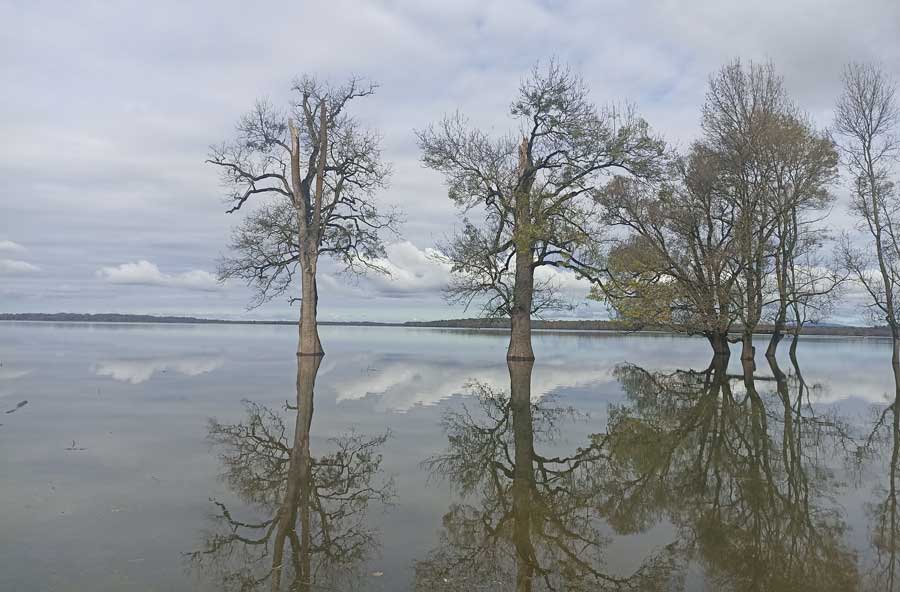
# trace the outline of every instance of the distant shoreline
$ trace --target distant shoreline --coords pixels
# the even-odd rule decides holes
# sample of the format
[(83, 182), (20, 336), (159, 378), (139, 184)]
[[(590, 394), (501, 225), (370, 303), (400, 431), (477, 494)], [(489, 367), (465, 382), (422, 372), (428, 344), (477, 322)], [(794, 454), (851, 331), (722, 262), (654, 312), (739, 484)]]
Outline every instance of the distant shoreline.
[[(182, 316), (139, 315), (111, 313), (88, 314), (74, 313), (0, 313), (0, 321), (98, 323), (123, 323), (242, 325), (295, 325), (297, 321), (261, 320), (236, 320), (216, 319)], [(509, 327), (508, 319), (469, 318), (429, 321), (384, 322), (364, 321), (319, 321), (320, 326), (343, 326), (472, 329), (504, 329)], [(635, 328), (619, 321), (601, 320), (534, 320), (533, 329), (546, 330), (640, 332), (673, 332), (663, 328), (653, 327)], [(866, 327), (835, 325), (810, 325), (803, 328), (802, 335), (855, 336), (888, 337), (889, 333), (887, 327)], [(757, 332), (762, 334), (771, 333), (771, 326), (760, 326)]]

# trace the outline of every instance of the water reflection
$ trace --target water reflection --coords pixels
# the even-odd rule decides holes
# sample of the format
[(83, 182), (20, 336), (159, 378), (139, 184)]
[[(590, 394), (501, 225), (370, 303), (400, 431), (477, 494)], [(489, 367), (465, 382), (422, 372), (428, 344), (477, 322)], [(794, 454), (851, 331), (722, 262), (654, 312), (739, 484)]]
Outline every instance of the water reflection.
[(531, 401), (532, 362), (509, 362), (509, 394), (477, 382), (471, 385), (472, 394), (477, 396), (481, 409), (477, 415), (470, 409), (447, 413), (442, 423), (450, 445), (445, 452), (425, 462), (434, 476), (452, 483), (465, 499), (479, 497), (478, 503), (455, 503), (444, 516), (440, 544), (426, 558), (415, 563), (416, 590), (460, 590), (605, 589), (662, 589), (670, 577), (676, 558), (673, 547), (662, 548), (630, 573), (613, 573), (605, 567), (603, 553), (608, 540), (601, 528), (603, 497), (602, 483), (608, 445), (606, 437), (598, 434), (570, 453), (540, 453), (535, 445), (550, 448), (569, 420), (577, 419), (575, 410), (558, 406), (549, 398)]
[(360, 568), (378, 547), (377, 533), (366, 523), (370, 506), (390, 504), (394, 491), (393, 481), (382, 474), (380, 449), (388, 436), (367, 437), (354, 433), (329, 440), (331, 451), (321, 456), (314, 456), (310, 442), (316, 377), (322, 358), (314, 356), (298, 356), (296, 402), (287, 409), (295, 418), (292, 438), (280, 413), (247, 401), (247, 421), (229, 426), (211, 419), (208, 437), (218, 451), (225, 483), (244, 502), (249, 518), (241, 518), (224, 503), (213, 499), (216, 509), (215, 524), (201, 548), (189, 555), (196, 566), (227, 590), (326, 590), (351, 588), (361, 576)]
[(211, 372), (221, 367), (224, 363), (224, 357), (211, 355), (185, 355), (177, 357), (167, 357), (143, 359), (124, 359), (106, 360), (98, 362), (94, 369), (96, 375), (109, 377), (115, 380), (132, 384), (140, 384), (152, 378), (154, 374), (167, 372), (170, 370), (186, 376), (197, 376)]
[(871, 590), (900, 591), (900, 519), (900, 506), (898, 506), (898, 479), (900, 479), (900, 415), (896, 411), (896, 402), (883, 410), (875, 424), (867, 441), (868, 445), (890, 460), (884, 475), (886, 482), (881, 482), (875, 485), (871, 501), (866, 504), (865, 510), (869, 523), (872, 558), (867, 570)]
[[(507, 390), (509, 379), (507, 369), (488, 358), (474, 361), (464, 360), (430, 360), (415, 356), (392, 357), (369, 354), (346, 361), (342, 360), (342, 366), (362, 369), (337, 378), (332, 382), (339, 394), (339, 400), (359, 399), (371, 394), (379, 396), (379, 408), (395, 411), (407, 411), (415, 406), (436, 404), (466, 390), (466, 384), (475, 382), (495, 390)], [(569, 365), (562, 356), (550, 356), (542, 362), (542, 371), (532, 386), (532, 392), (536, 396), (564, 388), (573, 388), (610, 379), (612, 367), (601, 360), (591, 360), (590, 364)]]
[(665, 518), (679, 530), (679, 545), (700, 568), (713, 590), (855, 590), (859, 583), (855, 554), (843, 540), (847, 527), (834, 498), (841, 483), (829, 461), (837, 450), (853, 447), (846, 426), (835, 416), (818, 414), (809, 403), (810, 391), (797, 368), (789, 377), (772, 361), (772, 378), (755, 377), (752, 367), (744, 367), (743, 374), (731, 377), (721, 363), (715, 361), (704, 372), (682, 371), (665, 374), (649, 372), (636, 366), (623, 366), (617, 371), (629, 401), (611, 413), (609, 477), (611, 516), (619, 532), (640, 531), (654, 520)]
[[(614, 372), (626, 395), (624, 402), (611, 408), (606, 432), (595, 434), (569, 454), (538, 452), (538, 448), (550, 447), (576, 413), (549, 400), (530, 401), (531, 364), (511, 363), (509, 395), (477, 382), (472, 387), (482, 409), (448, 412), (442, 423), (449, 443), (445, 452), (425, 462), (430, 472), (454, 485), (465, 502), (454, 504), (444, 516), (440, 545), (416, 565), (416, 589), (615, 590), (709, 589), (742, 591), (853, 590), (862, 584), (854, 550), (845, 542), (848, 529), (836, 497), (847, 483), (838, 476), (839, 460), (851, 456), (858, 446), (849, 426), (834, 412), (813, 406), (815, 388), (806, 383), (795, 360), (787, 373), (773, 359), (764, 377), (748, 364), (737, 374), (729, 374), (726, 360), (717, 359), (702, 371), (653, 372), (634, 365), (619, 365)], [(632, 570), (612, 569), (603, 562), (610, 543), (638, 533), (656, 538)], [(896, 488), (891, 487), (883, 504), (871, 508), (880, 529), (875, 537), (881, 547), (896, 550)], [(895, 554), (890, 556), (888, 577), (893, 583)]]

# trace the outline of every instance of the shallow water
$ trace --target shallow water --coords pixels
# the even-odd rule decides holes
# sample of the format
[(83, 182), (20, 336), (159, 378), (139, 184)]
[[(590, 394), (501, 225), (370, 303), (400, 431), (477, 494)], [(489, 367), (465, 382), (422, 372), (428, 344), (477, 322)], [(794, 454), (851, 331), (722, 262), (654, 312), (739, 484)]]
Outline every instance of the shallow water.
[(728, 369), (712, 369), (704, 340), (658, 335), (538, 333), (535, 338), (536, 364), (507, 367), (503, 332), (391, 328), (323, 327), (324, 361), (298, 364), (292, 327), (3, 323), (0, 332), (0, 590), (268, 590), (279, 577), (282, 589), (345, 590), (628, 590), (886, 590), (900, 559), (900, 524), (894, 475), (900, 456), (892, 412), (875, 429), (892, 385), (888, 344), (881, 340), (809, 338), (802, 343), (797, 367), (785, 356), (774, 370), (761, 356), (752, 377), (734, 356)]

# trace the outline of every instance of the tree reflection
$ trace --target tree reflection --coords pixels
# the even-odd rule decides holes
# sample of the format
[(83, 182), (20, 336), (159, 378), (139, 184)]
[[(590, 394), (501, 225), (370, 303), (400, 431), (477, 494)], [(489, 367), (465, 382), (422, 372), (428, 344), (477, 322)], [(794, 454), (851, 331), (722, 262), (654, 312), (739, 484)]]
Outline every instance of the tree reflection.
[(472, 394), (477, 395), (481, 409), (478, 418), (467, 409), (446, 414), (442, 423), (449, 442), (446, 452), (425, 462), (433, 475), (452, 484), (465, 499), (478, 498), (478, 503), (455, 503), (444, 517), (440, 545), (415, 566), (417, 590), (473, 590), (477, 589), (530, 591), (534, 589), (603, 590), (651, 590), (664, 588), (675, 562), (674, 548), (666, 548), (649, 558), (631, 574), (612, 574), (603, 567), (603, 552), (607, 541), (597, 509), (600, 501), (597, 479), (605, 459), (606, 437), (597, 435), (570, 455), (548, 455), (537, 452), (536, 443), (550, 448), (565, 421), (574, 417), (575, 411), (560, 407), (547, 400), (531, 401), (532, 362), (509, 361), (510, 393), (501, 393), (477, 382), (471, 385)]
[(872, 563), (867, 571), (870, 589), (892, 592), (900, 589), (900, 506), (898, 506), (898, 479), (900, 479), (900, 416), (896, 411), (897, 401), (882, 410), (868, 440), (868, 444), (871, 449), (882, 448), (885, 458), (890, 462), (885, 473), (886, 481), (877, 484), (874, 489), (872, 502), (868, 503), (865, 508), (870, 527), (870, 541), (872, 549)]
[[(609, 471), (605, 482), (608, 513), (619, 532), (637, 532), (664, 518), (680, 530), (681, 546), (700, 567), (714, 590), (796, 591), (851, 590), (859, 586), (854, 555), (842, 540), (847, 527), (831, 498), (839, 484), (827, 462), (833, 451), (849, 441), (848, 430), (836, 417), (817, 414), (810, 403), (810, 389), (797, 368), (789, 377), (771, 360), (772, 379), (755, 377), (752, 366), (746, 363), (740, 376), (728, 376), (725, 360), (716, 360), (703, 372), (652, 373), (635, 366), (620, 366), (616, 372), (629, 401), (611, 412), (609, 432)], [(775, 386), (760, 391), (758, 383)]]
[(208, 438), (218, 450), (224, 482), (252, 509), (253, 519), (238, 519), (224, 503), (212, 499), (217, 509), (214, 519), (215, 527), (206, 535), (202, 548), (189, 554), (191, 560), (203, 571), (216, 578), (226, 590), (250, 591), (263, 589), (308, 591), (350, 587), (354, 584), (359, 568), (377, 547), (376, 533), (367, 524), (366, 518), (370, 505), (389, 503), (393, 495), (393, 481), (382, 476), (380, 448), (388, 436), (366, 437), (354, 433), (329, 440), (334, 450), (324, 456), (314, 457), (310, 449), (310, 431), (313, 415), (315, 382), (321, 359), (317, 356), (298, 356), (296, 404), (287, 408), (296, 413), (292, 441), (280, 413), (247, 401), (247, 420), (231, 426), (210, 420)]

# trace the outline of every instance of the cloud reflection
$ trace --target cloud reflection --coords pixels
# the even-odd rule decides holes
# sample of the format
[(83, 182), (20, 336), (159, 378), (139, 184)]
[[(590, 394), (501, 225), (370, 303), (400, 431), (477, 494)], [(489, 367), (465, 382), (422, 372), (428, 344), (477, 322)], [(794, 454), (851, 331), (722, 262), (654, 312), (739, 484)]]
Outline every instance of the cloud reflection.
[(151, 358), (147, 359), (127, 359), (107, 360), (98, 362), (94, 369), (95, 374), (99, 376), (107, 376), (115, 380), (135, 384), (143, 383), (151, 378), (155, 373), (164, 373), (170, 370), (186, 376), (196, 376), (216, 370), (224, 364), (224, 357), (209, 355), (190, 355), (188, 356)]
[[(474, 381), (498, 390), (508, 386), (508, 370), (503, 363), (482, 364), (444, 360), (424, 360), (413, 357), (391, 358), (360, 354), (349, 366), (361, 369), (356, 374), (332, 377), (331, 383), (337, 391), (337, 400), (356, 400), (373, 394), (380, 397), (378, 406), (382, 409), (404, 412), (417, 405), (430, 405), (466, 391), (466, 386)], [(603, 381), (612, 381), (613, 364), (593, 363), (576, 368), (562, 364), (553, 358), (541, 361), (535, 374), (531, 396), (536, 399), (562, 388), (575, 387)]]

